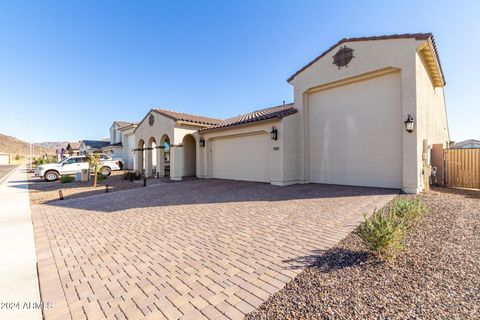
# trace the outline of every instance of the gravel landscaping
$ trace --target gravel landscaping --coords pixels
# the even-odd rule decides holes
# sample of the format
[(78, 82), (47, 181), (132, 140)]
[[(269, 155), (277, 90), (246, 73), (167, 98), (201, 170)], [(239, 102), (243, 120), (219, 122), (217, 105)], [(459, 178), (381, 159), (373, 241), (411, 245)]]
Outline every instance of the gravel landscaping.
[(436, 188), (428, 194), (418, 196), (429, 209), (412, 228), (406, 240), (406, 250), (390, 262), (381, 262), (369, 254), (358, 236), (353, 232), (335, 247), (315, 257), (309, 257), (313, 263), (280, 291), (273, 295), (255, 311), (247, 315), (246, 319), (413, 319), (480, 319), (480, 191)]
[[(33, 204), (37, 204), (48, 203), (59, 199), (59, 190), (62, 190), (65, 199), (84, 197), (105, 192), (105, 185), (109, 184), (109, 192), (112, 192), (134, 188), (143, 187), (143, 180), (137, 180), (132, 182), (123, 179), (123, 175), (124, 171), (113, 171), (111, 175), (105, 180), (98, 182), (96, 188), (93, 187), (93, 181), (87, 182), (80, 182), (60, 183), (59, 181), (47, 182), (42, 178), (37, 177), (30, 175), (28, 179), (30, 195), (30, 202)], [(162, 183), (170, 183), (174, 182), (167, 177), (158, 179), (154, 178), (147, 179), (147, 185), (150, 185)]]

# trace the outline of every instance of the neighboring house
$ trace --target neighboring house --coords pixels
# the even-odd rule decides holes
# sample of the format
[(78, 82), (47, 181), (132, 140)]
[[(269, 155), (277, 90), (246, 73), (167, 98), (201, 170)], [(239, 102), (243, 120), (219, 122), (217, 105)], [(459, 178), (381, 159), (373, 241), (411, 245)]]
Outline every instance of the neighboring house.
[(114, 121), (110, 129), (110, 144), (102, 148), (102, 152), (116, 159), (122, 159), (124, 164), (124, 168), (133, 168), (134, 157), (133, 153), (134, 145), (134, 139), (132, 135), (135, 128), (136, 128), (136, 124), (131, 122), (121, 121)]
[(64, 150), (63, 154), (63, 158), (71, 156), (75, 156), (79, 155), (80, 151), (79, 150), (80, 146), (80, 142), (66, 142), (68, 143), (63, 143), (56, 149), (56, 153), (57, 159), (61, 159), (62, 149)]
[(122, 133), (123, 155), (122, 159), (124, 160), (124, 168), (133, 169), (134, 167), (134, 157), (135, 139), (134, 132), (137, 126), (137, 123), (130, 123), (129, 125), (123, 126), (118, 129)]
[(82, 156), (83, 155), (94, 152), (102, 152), (102, 148), (106, 147), (110, 145), (110, 141), (106, 140), (81, 140), (80, 143), (79, 152)]
[(467, 140), (455, 143), (454, 144), (452, 147), (453, 148), (480, 148), (480, 140), (470, 139), (468, 140)]
[(201, 178), (219, 178), (265, 182), (277, 185), (286, 185), (300, 183), (320, 183), (391, 188), (400, 189), (408, 193), (418, 193), (424, 189), (424, 175), (429, 173), (421, 157), (428, 157), (428, 149), (433, 144), (447, 145), (450, 139), (443, 90), (445, 82), (433, 36), (429, 33), (343, 39), (302, 68), (287, 80), (293, 86), (294, 103), (268, 108), (225, 120), (211, 118), (160, 109), (151, 109), (134, 130), (135, 142), (135, 169), (148, 175), (168, 175), (175, 180), (192, 175)]

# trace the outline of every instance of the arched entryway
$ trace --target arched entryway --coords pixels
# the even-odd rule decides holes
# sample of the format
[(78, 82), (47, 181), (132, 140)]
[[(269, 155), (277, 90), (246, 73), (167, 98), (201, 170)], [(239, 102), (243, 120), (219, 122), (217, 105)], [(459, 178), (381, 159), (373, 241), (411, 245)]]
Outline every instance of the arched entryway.
[(154, 137), (151, 137), (148, 141), (148, 142), (145, 154), (146, 154), (145, 169), (145, 175), (148, 176), (155, 176), (156, 166), (157, 162), (156, 145), (156, 141)]
[(158, 150), (157, 171), (159, 172), (159, 176), (163, 177), (165, 176), (166, 177), (170, 176), (170, 139), (168, 135), (164, 134), (161, 138), (159, 144), (157, 148)]
[(183, 148), (183, 176), (196, 176), (196, 139), (191, 135), (189, 134), (184, 137), (182, 142)]

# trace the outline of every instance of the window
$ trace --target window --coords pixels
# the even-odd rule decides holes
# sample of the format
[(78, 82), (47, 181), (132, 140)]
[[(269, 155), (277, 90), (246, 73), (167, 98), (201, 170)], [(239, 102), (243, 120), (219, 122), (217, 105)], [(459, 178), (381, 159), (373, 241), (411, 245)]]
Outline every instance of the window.
[(78, 158), (67, 158), (69, 159), (65, 160), (63, 164), (74, 164), (78, 162), (78, 160), (77, 162)]

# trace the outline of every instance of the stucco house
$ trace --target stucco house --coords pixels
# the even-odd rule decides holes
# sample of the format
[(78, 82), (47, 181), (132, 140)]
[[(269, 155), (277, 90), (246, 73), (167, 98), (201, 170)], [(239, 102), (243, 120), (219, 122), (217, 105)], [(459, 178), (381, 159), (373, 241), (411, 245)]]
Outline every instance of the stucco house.
[(80, 140), (79, 154), (83, 155), (94, 152), (102, 152), (102, 148), (106, 147), (110, 145), (110, 141), (106, 140)]
[(57, 160), (62, 158), (62, 148), (63, 150), (63, 157), (75, 156), (79, 154), (80, 152), (80, 142), (66, 142), (61, 144), (56, 148), (55, 155), (57, 156)]
[(133, 155), (134, 143), (133, 132), (136, 127), (136, 124), (132, 122), (122, 121), (114, 121), (111, 126), (109, 131), (110, 135), (110, 143), (107, 145), (101, 148), (102, 152), (116, 159), (122, 159), (124, 164), (124, 168), (133, 168), (134, 154)]
[(429, 168), (429, 150), (432, 144), (448, 145), (449, 135), (443, 88), (445, 81), (433, 35), (426, 33), (342, 39), (291, 76), (287, 81), (293, 86), (294, 102), (260, 110), (228, 119), (217, 119), (160, 109), (151, 109), (134, 131), (135, 141), (135, 170), (144, 171), (147, 176), (169, 174), (172, 180), (192, 175), (201, 178), (220, 178), (266, 182), (276, 185), (286, 185), (300, 183), (319, 183), (396, 188), (412, 194), (423, 190)]

